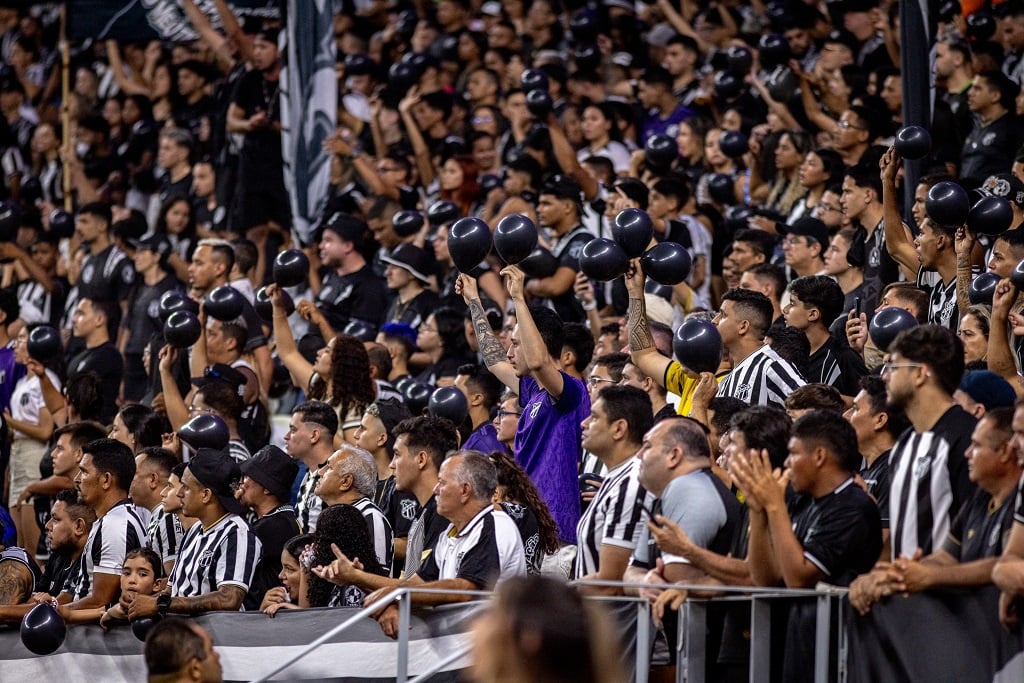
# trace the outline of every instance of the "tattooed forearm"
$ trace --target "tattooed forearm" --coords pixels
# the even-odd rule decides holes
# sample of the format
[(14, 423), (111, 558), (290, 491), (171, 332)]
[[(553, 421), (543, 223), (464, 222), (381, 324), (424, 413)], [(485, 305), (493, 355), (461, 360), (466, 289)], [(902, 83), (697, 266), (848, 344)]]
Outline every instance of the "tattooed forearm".
[(654, 347), (653, 339), (650, 332), (646, 312), (644, 299), (630, 297), (627, 312), (629, 331), (629, 348), (632, 353)]
[(478, 298), (469, 302), (469, 306), (480, 352), (484, 359), (485, 363), (488, 367), (507, 360), (506, 351), (495, 337), (491, 329), (481, 302)]
[(194, 614), (213, 611), (233, 611), (239, 609), (245, 597), (246, 592), (240, 587), (233, 585), (221, 585), (217, 591), (190, 597), (173, 597), (170, 607), (170, 611), (176, 613)]

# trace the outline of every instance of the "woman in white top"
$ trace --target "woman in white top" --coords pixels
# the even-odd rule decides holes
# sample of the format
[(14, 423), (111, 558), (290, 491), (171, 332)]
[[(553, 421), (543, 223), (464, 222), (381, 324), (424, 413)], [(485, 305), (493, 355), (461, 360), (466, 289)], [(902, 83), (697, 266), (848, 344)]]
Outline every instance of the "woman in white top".
[(578, 159), (581, 163), (592, 156), (601, 156), (609, 158), (612, 162), (616, 174), (623, 174), (629, 171), (630, 154), (627, 147), (620, 140), (621, 133), (617, 125), (616, 116), (613, 109), (605, 103), (590, 104), (583, 109), (581, 123), (582, 132), (586, 145), (577, 153)]
[[(18, 545), (33, 554), (38, 543), (40, 532), (35, 517), (35, 508), (30, 499), (20, 503), (21, 495), (27, 486), (40, 477), (39, 464), (47, 449), (47, 444), (54, 430), (54, 420), (44, 401), (40, 380), (33, 368), (42, 372), (42, 365), (29, 357), (27, 346), (29, 334), (34, 325), (21, 329), (15, 341), (15, 362), (29, 367), (29, 371), (18, 381), (13, 390), (10, 409), (3, 417), (11, 432), (12, 440), (9, 470), (9, 485), (8, 506), (17, 528)], [(45, 369), (46, 374), (55, 388), (60, 389), (60, 379), (51, 369)]]

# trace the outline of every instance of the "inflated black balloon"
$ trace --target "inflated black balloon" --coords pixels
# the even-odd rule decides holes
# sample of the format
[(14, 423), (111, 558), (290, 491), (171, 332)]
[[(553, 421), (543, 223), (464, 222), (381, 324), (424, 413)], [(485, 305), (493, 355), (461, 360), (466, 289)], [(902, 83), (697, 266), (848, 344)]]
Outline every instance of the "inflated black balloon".
[(415, 234), (423, 228), (423, 216), (419, 211), (413, 210), (403, 210), (396, 213), (392, 220), (392, 227), (396, 235), (400, 237), (407, 237)]
[(769, 94), (774, 101), (781, 103), (785, 103), (793, 98), (799, 85), (799, 79), (788, 66), (782, 66), (780, 65), (772, 71), (767, 80), (767, 87)]
[(730, 205), (736, 202), (735, 187), (733, 178), (727, 174), (721, 173), (715, 173), (708, 176), (707, 188), (709, 194), (713, 200), (721, 204)]
[(160, 300), (159, 307), (159, 314), (162, 321), (166, 322), (169, 316), (176, 311), (182, 310), (197, 314), (199, 309), (199, 304), (181, 292), (176, 290), (172, 290), (163, 294)]
[[(273, 308), (271, 300), (267, 292), (266, 286), (260, 288), (255, 292), (254, 301), (254, 307), (260, 318), (269, 323), (272, 322), (273, 314)], [(290, 316), (295, 311), (295, 305), (293, 300), (286, 290), (280, 289), (283, 296), (283, 302), (286, 313)]]
[(573, 52), (573, 57), (577, 70), (584, 71), (597, 70), (601, 63), (602, 55), (598, 46), (593, 43), (587, 43), (577, 46)]
[(197, 315), (189, 311), (179, 310), (170, 314), (164, 324), (163, 332), (165, 340), (170, 346), (180, 349), (186, 349), (194, 345), (198, 340), (202, 332), (202, 326)]
[(45, 364), (61, 355), (63, 351), (63, 346), (60, 332), (54, 327), (47, 325), (40, 325), (29, 332), (27, 343), (27, 352), (31, 358)]
[(678, 145), (676, 141), (673, 137), (660, 133), (651, 136), (644, 145), (645, 157), (648, 163), (659, 168), (668, 168), (678, 157)]
[(915, 327), (919, 324), (916, 318), (908, 311), (902, 308), (892, 306), (883, 309), (874, 314), (869, 324), (869, 335), (879, 350), (885, 351), (901, 331)]
[(69, 238), (75, 233), (75, 219), (70, 213), (62, 209), (55, 209), (49, 216), (49, 232), (59, 238)]
[(723, 154), (731, 158), (737, 158), (741, 157), (749, 151), (749, 147), (747, 138), (741, 131), (724, 131), (719, 138), (719, 146)]
[(452, 223), (460, 218), (461, 214), (459, 208), (454, 202), (447, 200), (441, 200), (431, 205), (427, 212), (428, 220), (431, 226), (435, 227)]
[(396, 90), (403, 93), (417, 83), (420, 75), (415, 65), (411, 63), (399, 61), (393, 64), (389, 69), (388, 80), (391, 87)]
[(551, 112), (553, 107), (553, 103), (549, 92), (545, 89), (537, 89), (526, 94), (526, 106), (529, 112), (538, 119), (545, 119)]
[(548, 90), (549, 86), (549, 81), (547, 76), (542, 70), (536, 69), (528, 69), (523, 72), (520, 81), (522, 90), (528, 94), (536, 90)]
[(736, 74), (743, 76), (750, 72), (753, 62), (753, 55), (751, 51), (744, 46), (733, 45), (727, 51), (728, 65), (730, 70)]
[(973, 41), (981, 42), (989, 40), (995, 34), (997, 27), (997, 23), (993, 16), (986, 12), (976, 12), (971, 13), (966, 19), (967, 27), (967, 36)]
[(538, 246), (524, 259), (517, 264), (526, 276), (534, 278), (544, 278), (552, 276), (557, 270), (559, 266), (558, 260), (549, 250), (542, 246)]
[(729, 101), (735, 98), (742, 92), (743, 86), (743, 80), (730, 71), (719, 71), (714, 78), (714, 90), (717, 97), (721, 100)]
[(495, 189), (503, 187), (503, 181), (500, 175), (494, 174), (484, 174), (479, 179), (479, 183), (482, 195), (485, 196)]
[(754, 209), (747, 205), (743, 204), (729, 207), (726, 211), (723, 221), (723, 225), (729, 234), (734, 234), (739, 231), (748, 227), (749, 218), (755, 215)]
[(518, 264), (528, 257), (536, 248), (538, 241), (538, 232), (535, 224), (530, 218), (522, 214), (511, 214), (501, 219), (496, 227), (493, 236), (493, 244), (498, 254), (506, 263), (514, 265)]
[(403, 394), (406, 405), (414, 416), (421, 415), (428, 405), (429, 400), (431, 396), (431, 387), (424, 383), (414, 380), (407, 385)]
[(28, 650), (38, 655), (48, 655), (60, 648), (64, 641), (67, 633), (67, 627), (63, 619), (50, 603), (40, 603), (35, 606), (23, 617), (20, 628), (21, 641)]
[(948, 23), (953, 22), (954, 18), (962, 15), (962, 7), (959, 0), (939, 0), (936, 9), (936, 18), (939, 23)]
[(976, 234), (984, 234), (995, 235), (1006, 231), (1012, 226), (1014, 216), (1012, 206), (1005, 198), (994, 196), (986, 196), (977, 201), (968, 213), (967, 224), (969, 229)]
[(680, 363), (694, 372), (716, 372), (721, 361), (722, 353), (722, 339), (716, 327), (710, 321), (691, 318), (682, 323), (673, 337), (673, 351)]
[(454, 34), (450, 34), (442, 36), (440, 43), (440, 60), (446, 62), (458, 62), (458, 47), (459, 37)]
[(779, 65), (787, 63), (790, 58), (790, 53), (789, 44), (783, 35), (776, 33), (763, 35), (759, 41), (759, 57), (762, 68), (771, 69)]
[(396, 391), (404, 396), (406, 389), (410, 383), (416, 382), (415, 378), (409, 375), (404, 375), (395, 381), (393, 385)]
[(178, 431), (178, 438), (197, 451), (203, 448), (209, 448), (219, 450), (227, 448), (230, 438), (230, 432), (224, 420), (216, 414), (203, 413), (190, 418)]
[(671, 303), (673, 296), (673, 287), (670, 285), (662, 284), (649, 277), (645, 283), (644, 290), (645, 294), (650, 294), (662, 298)]
[(209, 316), (222, 321), (228, 321), (236, 319), (242, 314), (244, 307), (244, 295), (229, 285), (221, 285), (210, 291), (204, 299), (204, 310)]
[(17, 204), (11, 201), (5, 201), (0, 204), (0, 242), (11, 242), (15, 240), (17, 232), (20, 226), (20, 222), (22, 213)]
[(428, 410), (432, 415), (450, 420), (453, 424), (458, 425), (464, 421), (468, 414), (468, 404), (465, 396), (459, 388), (452, 386), (444, 386), (436, 389), (431, 393), (428, 404)]
[(613, 239), (623, 250), (629, 258), (637, 258), (643, 255), (647, 249), (653, 237), (653, 224), (647, 212), (637, 208), (626, 208), (615, 217), (611, 229)]
[(604, 282), (613, 280), (625, 274), (629, 268), (629, 257), (619, 244), (613, 240), (598, 237), (585, 244), (580, 253), (579, 262), (580, 270), (592, 281)]
[(350, 319), (343, 328), (342, 333), (356, 338), (365, 342), (375, 340), (377, 333), (377, 327), (372, 323), (363, 320), (355, 319)]
[(310, 263), (308, 258), (302, 250), (293, 248), (282, 251), (275, 258), (273, 268), (273, 276), (276, 283), (282, 287), (294, 287), (307, 282), (310, 271)]
[(159, 621), (159, 617), (143, 617), (131, 621), (131, 629), (134, 636), (140, 641), (145, 642), (147, 636), (149, 632), (155, 625)]
[(1011, 274), (1010, 277), (1011, 282), (1018, 291), (1024, 291), (1024, 261), (1020, 261)]
[(462, 272), (468, 272), (480, 264), (490, 251), (492, 244), (492, 237), (490, 229), (487, 223), (481, 219), (473, 217), (458, 219), (449, 229), (447, 245), (449, 253), (456, 267)]
[(20, 188), (20, 196), (23, 201), (30, 205), (34, 204), (36, 200), (42, 199), (42, 186), (40, 180), (35, 176), (28, 176), (23, 181)]
[(983, 304), (991, 306), (995, 289), (1001, 278), (995, 273), (991, 272), (984, 272), (973, 279), (969, 288), (969, 300), (972, 305)]
[(598, 19), (594, 11), (589, 8), (585, 7), (573, 12), (569, 23), (574, 41), (579, 42), (594, 42), (597, 36), (599, 29), (599, 24)]
[(915, 125), (909, 125), (900, 129), (895, 136), (894, 146), (897, 153), (904, 158), (914, 160), (926, 157), (931, 149), (931, 135), (925, 128)]
[(673, 286), (682, 282), (689, 276), (692, 265), (692, 259), (687, 249), (677, 242), (666, 241), (659, 243), (642, 255), (641, 260), (641, 265), (645, 274), (660, 284)]
[(942, 181), (931, 187), (926, 197), (925, 206), (927, 215), (938, 224), (945, 226), (959, 226), (965, 222), (970, 212), (970, 201), (966, 190), (956, 182), (950, 181)]

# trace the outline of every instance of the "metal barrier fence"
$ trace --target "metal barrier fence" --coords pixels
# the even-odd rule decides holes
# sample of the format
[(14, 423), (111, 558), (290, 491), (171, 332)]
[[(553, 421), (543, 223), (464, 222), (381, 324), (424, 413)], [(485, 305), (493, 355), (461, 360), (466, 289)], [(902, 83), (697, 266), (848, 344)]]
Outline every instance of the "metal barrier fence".
[[(845, 681), (846, 636), (842, 616), (844, 589), (828, 587), (818, 590), (807, 590), (676, 584), (671, 587), (706, 594), (710, 589), (722, 594), (707, 598), (688, 598), (680, 610), (678, 636), (675, 645), (677, 656), (676, 679), (678, 683), (704, 683), (707, 668), (706, 631), (708, 607), (720, 603), (750, 603), (751, 622), (749, 678), (750, 683), (766, 683), (771, 677), (771, 605), (772, 601), (800, 599), (816, 601), (815, 653), (814, 683), (825, 683), (833, 678), (841, 683)], [(489, 598), (491, 593), (483, 591), (434, 590), (421, 588), (401, 587), (390, 592), (378, 603), (360, 610), (318, 638), (257, 682), (268, 681), (320, 646), (393, 602), (399, 607), (399, 620), (395, 678), (398, 683), (422, 683), (469, 655), (470, 639), (410, 681), (408, 675), (409, 653), (409, 633), (412, 611), (411, 594), (444, 594), (470, 598)], [(649, 601), (636, 595), (590, 597), (589, 599), (614, 605), (634, 604), (636, 625), (633, 641), (635, 656), (633, 670), (635, 683), (647, 683), (654, 629)], [(467, 622), (487, 606), (486, 600), (436, 608), (463, 611), (457, 616), (458, 622)], [(837, 671), (829, 672), (833, 635), (832, 607), (835, 601), (840, 611), (836, 626), (837, 641)], [(651, 587), (645, 584), (599, 581), (588, 581), (571, 584), (622, 588), (627, 591)]]

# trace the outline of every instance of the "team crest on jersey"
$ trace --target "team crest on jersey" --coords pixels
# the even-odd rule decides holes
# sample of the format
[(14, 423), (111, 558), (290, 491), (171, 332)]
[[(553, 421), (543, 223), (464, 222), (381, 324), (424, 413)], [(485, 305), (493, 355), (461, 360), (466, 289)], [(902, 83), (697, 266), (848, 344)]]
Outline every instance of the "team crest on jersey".
[(981, 144), (984, 146), (990, 146), (995, 142), (996, 138), (996, 132), (988, 132), (982, 137)]
[(198, 560), (198, 565), (204, 568), (209, 567), (212, 561), (214, 554), (213, 550), (205, 550), (200, 556)]
[(85, 282), (92, 282), (95, 271), (94, 265), (90, 263), (83, 269), (81, 278)]
[(740, 400), (745, 402), (749, 401), (752, 389), (751, 384), (741, 384), (736, 387), (735, 393), (735, 397)]
[(534, 401), (531, 405), (529, 415), (530, 419), (535, 419), (539, 410), (541, 406), (541, 401)]
[(133, 263), (130, 263), (123, 267), (122, 268), (122, 279), (124, 283), (129, 284), (134, 282), (135, 274), (135, 268)]
[(919, 480), (926, 476), (930, 470), (931, 462), (932, 458), (931, 455), (925, 455), (916, 461), (914, 468), (914, 477)]
[(149, 304), (147, 308), (147, 316), (154, 319), (159, 318), (159, 300), (153, 299)]
[(416, 515), (417, 502), (409, 499), (405, 499), (401, 501), (401, 513), (402, 518), (410, 521), (414, 519)]

